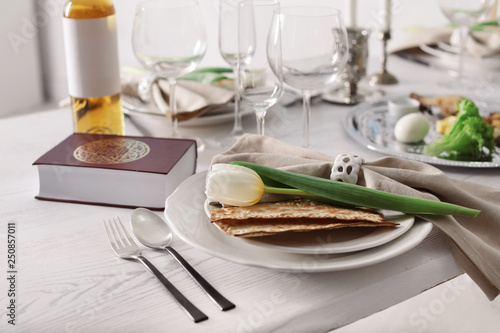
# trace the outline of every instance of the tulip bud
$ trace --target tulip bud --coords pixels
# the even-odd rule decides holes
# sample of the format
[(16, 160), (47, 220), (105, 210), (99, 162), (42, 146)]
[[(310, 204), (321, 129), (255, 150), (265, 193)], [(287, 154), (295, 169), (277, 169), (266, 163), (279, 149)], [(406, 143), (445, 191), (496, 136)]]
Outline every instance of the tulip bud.
[(258, 202), (261, 198), (264, 192), (264, 183), (258, 174), (254, 171), (248, 168), (236, 165), (228, 164), (214, 164), (206, 179), (206, 194), (209, 202), (218, 202), (226, 206), (251, 206)]

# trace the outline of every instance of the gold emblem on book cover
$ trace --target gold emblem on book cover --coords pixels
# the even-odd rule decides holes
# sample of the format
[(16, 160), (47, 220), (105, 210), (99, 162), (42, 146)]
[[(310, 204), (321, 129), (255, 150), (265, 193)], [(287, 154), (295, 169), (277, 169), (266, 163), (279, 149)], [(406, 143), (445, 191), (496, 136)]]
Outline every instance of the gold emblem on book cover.
[(107, 139), (90, 142), (80, 146), (75, 150), (73, 154), (76, 159), (85, 163), (102, 164), (117, 164), (130, 162), (138, 160), (149, 154), (151, 148), (145, 143), (137, 140), (122, 138), (116, 139)]

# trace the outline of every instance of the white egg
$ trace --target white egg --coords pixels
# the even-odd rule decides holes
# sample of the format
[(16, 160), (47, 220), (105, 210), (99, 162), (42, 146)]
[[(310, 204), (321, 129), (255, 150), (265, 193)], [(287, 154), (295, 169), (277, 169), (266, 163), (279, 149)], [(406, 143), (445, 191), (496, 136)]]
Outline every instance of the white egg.
[(430, 123), (427, 118), (420, 113), (412, 113), (404, 116), (399, 119), (396, 124), (394, 128), (394, 134), (397, 140), (401, 142), (408, 143), (414, 143), (419, 142), (424, 139), (428, 132), (430, 128)]

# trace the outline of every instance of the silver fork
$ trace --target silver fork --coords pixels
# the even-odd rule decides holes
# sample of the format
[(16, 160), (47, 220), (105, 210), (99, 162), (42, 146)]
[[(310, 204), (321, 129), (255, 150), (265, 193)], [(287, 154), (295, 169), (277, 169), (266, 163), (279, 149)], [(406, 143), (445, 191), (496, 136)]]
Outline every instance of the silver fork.
[(118, 257), (124, 259), (132, 259), (137, 260), (147, 267), (149, 271), (153, 273), (162, 283), (179, 304), (194, 321), (195, 323), (203, 321), (209, 318), (189, 301), (157, 268), (144, 257), (142, 256), (139, 248), (130, 236), (128, 232), (123, 225), (118, 216), (117, 218), (109, 219), (108, 223), (104, 220), (104, 224), (106, 231), (108, 237), (113, 250)]

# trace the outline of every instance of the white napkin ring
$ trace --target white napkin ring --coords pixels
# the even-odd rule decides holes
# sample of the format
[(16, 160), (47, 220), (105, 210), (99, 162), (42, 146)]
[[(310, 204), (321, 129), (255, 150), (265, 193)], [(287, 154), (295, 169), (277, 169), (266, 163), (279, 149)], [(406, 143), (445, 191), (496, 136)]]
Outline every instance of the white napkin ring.
[(333, 166), (331, 172), (330, 179), (335, 181), (339, 181), (347, 183), (356, 184), (358, 179), (358, 175), (363, 159), (356, 155), (340, 154), (342, 155), (337, 155)]

